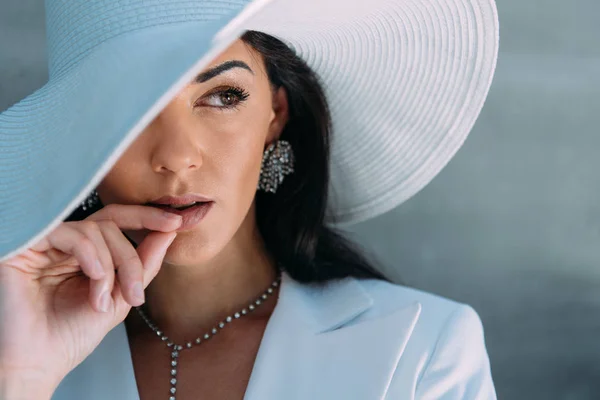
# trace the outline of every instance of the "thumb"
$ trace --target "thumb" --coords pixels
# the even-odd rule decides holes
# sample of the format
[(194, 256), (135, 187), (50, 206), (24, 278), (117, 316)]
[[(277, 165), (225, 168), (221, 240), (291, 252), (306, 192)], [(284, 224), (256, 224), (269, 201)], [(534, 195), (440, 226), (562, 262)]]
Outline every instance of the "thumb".
[(144, 289), (154, 278), (160, 269), (163, 260), (167, 250), (175, 238), (177, 234), (176, 232), (152, 232), (145, 237), (145, 239), (137, 246), (136, 250), (144, 267), (143, 280)]

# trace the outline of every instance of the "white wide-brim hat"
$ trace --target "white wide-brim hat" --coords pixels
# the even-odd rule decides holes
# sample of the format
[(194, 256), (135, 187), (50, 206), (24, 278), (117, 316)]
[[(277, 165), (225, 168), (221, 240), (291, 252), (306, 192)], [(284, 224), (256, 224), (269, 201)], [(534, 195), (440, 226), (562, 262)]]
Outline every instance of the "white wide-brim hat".
[(0, 114), (0, 259), (11, 257), (32, 246), (72, 213), (105, 176), (127, 148), (173, 98), (221, 52), (249, 29), (271, 34), (291, 46), (321, 78), (332, 114), (331, 181), (328, 220), (343, 224), (361, 221), (392, 209), (422, 189), (443, 168), (462, 145), (481, 110), (490, 87), (497, 60), (499, 36), (496, 5), (493, 0), (179, 0), (46, 0), (49, 81), (40, 89)]

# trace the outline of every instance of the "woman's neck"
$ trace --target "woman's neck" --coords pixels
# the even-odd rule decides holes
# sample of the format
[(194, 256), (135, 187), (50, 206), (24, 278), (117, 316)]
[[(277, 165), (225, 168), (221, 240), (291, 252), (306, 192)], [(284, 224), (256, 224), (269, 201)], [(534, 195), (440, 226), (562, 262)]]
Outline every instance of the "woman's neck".
[[(209, 331), (226, 317), (239, 311), (263, 293), (277, 277), (278, 269), (267, 253), (257, 233), (252, 235), (237, 235), (220, 254), (205, 265), (197, 266), (179, 266), (164, 263), (160, 271), (146, 289), (146, 302), (143, 307), (148, 315), (161, 330), (175, 342), (179, 343)], [(277, 290), (268, 300), (245, 318), (265, 319), (272, 311), (278, 295)], [(144, 329), (150, 329), (139, 326), (139, 319), (133, 311), (127, 319), (135, 318), (134, 326)], [(252, 239), (239, 239), (237, 236), (244, 236)], [(255, 243), (239, 243), (248, 240)]]

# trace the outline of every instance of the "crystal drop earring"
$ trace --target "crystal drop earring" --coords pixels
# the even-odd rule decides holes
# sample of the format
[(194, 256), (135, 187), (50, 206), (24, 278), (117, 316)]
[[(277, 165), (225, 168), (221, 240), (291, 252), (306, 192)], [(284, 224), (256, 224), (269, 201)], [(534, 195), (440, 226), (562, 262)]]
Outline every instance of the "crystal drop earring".
[(295, 160), (291, 145), (288, 141), (279, 140), (269, 146), (264, 152), (261, 167), (260, 176), (257, 189), (267, 192), (275, 193), (277, 189), (286, 176), (294, 172), (294, 168)]

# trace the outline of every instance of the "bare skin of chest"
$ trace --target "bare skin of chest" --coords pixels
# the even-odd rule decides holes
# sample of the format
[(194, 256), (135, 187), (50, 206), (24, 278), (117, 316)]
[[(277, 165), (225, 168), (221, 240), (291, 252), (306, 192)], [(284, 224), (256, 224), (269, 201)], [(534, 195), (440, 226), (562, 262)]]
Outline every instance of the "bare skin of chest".
[[(177, 382), (175, 396), (177, 400), (225, 399), (230, 400), (243, 399), (266, 326), (267, 319), (262, 320), (239, 321), (220, 332), (209, 340), (191, 348), (180, 351), (177, 369)], [(167, 400), (170, 395), (171, 363), (171, 350), (154, 335), (133, 335), (129, 340), (136, 381), (141, 400)]]

